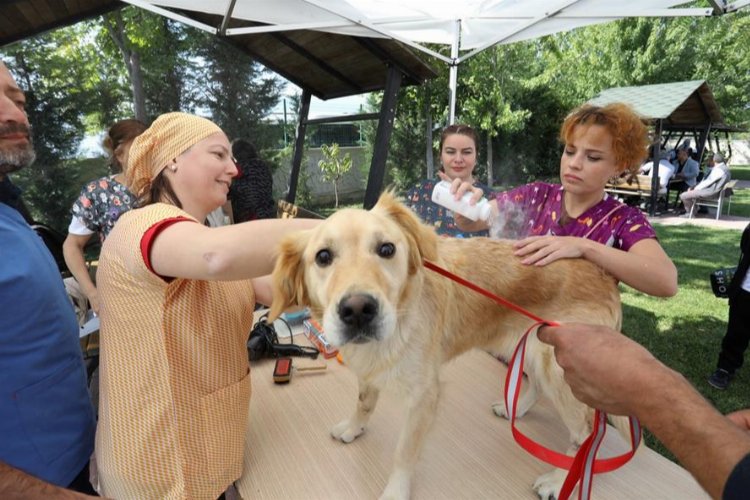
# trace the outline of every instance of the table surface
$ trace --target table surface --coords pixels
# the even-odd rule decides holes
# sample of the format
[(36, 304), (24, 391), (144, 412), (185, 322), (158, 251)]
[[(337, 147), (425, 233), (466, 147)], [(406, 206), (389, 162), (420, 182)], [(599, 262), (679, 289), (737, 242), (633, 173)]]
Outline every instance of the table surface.
[[(348, 445), (330, 438), (329, 429), (354, 411), (358, 392), (355, 374), (334, 359), (319, 359), (294, 358), (294, 366), (327, 365), (325, 372), (294, 372), (290, 384), (278, 385), (272, 383), (273, 360), (255, 361), (252, 367), (252, 394), (246, 444), (244, 473), (236, 485), (245, 499), (355, 499), (378, 498), (387, 481), (398, 436), (404, 420), (404, 406), (396, 390), (385, 390), (364, 434)], [(494, 416), (490, 407), (492, 402), (501, 400), (506, 367), (487, 353), (475, 349), (446, 364), (441, 371), (442, 393), (433, 428), (428, 436), (413, 478), (412, 499), (461, 499), (494, 498), (537, 499), (531, 486), (537, 476), (552, 469), (517, 446), (513, 439), (508, 421)], [(644, 446), (629, 463), (612, 473), (595, 475), (593, 499), (703, 499), (708, 497), (687, 471)], [(541, 399), (524, 418), (517, 421), (519, 430), (552, 449), (563, 450), (567, 447), (567, 432), (547, 399)], [(628, 448), (611, 427), (598, 456), (605, 457), (624, 452)], [(295, 341), (302, 344), (305, 338), (295, 334)]]

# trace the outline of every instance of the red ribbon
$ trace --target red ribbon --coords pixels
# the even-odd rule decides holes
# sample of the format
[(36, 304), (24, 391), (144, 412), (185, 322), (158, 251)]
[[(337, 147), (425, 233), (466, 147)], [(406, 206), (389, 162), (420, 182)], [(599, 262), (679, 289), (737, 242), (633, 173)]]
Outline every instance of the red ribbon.
[(504, 391), (504, 398), (513, 436), (520, 446), (535, 457), (555, 467), (569, 471), (559, 495), (559, 500), (568, 500), (577, 483), (579, 487), (579, 500), (587, 500), (590, 496), (594, 474), (612, 471), (627, 463), (634, 455), (642, 437), (641, 427), (637, 419), (630, 417), (631, 451), (616, 457), (605, 459), (596, 459), (596, 455), (606, 432), (607, 413), (595, 410), (593, 431), (580, 447), (574, 458), (545, 447), (529, 438), (518, 430), (515, 425), (517, 403), (522, 383), (526, 341), (530, 332), (541, 325), (560, 326), (556, 322), (544, 320), (523, 308), (476, 285), (426, 260), (423, 266), (481, 294), (497, 303), (522, 314), (535, 321), (524, 334), (518, 344), (509, 362)]

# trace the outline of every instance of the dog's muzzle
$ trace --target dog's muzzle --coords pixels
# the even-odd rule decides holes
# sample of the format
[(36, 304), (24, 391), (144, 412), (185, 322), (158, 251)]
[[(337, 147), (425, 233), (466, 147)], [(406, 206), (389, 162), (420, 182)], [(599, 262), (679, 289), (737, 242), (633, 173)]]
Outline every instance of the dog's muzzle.
[(379, 311), (379, 303), (375, 298), (367, 294), (352, 294), (346, 296), (339, 302), (337, 310), (339, 318), (344, 325), (343, 332), (347, 342), (360, 343), (369, 342), (377, 337), (377, 327), (374, 320), (378, 317)]

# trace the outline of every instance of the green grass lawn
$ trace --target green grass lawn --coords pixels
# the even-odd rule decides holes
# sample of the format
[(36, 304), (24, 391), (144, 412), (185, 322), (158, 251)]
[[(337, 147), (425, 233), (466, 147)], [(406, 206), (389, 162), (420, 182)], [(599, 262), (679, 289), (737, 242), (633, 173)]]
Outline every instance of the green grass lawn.
[[(731, 215), (733, 215), (750, 218), (750, 188), (743, 189), (736, 189), (734, 195), (731, 200)], [(744, 165), (740, 166), (731, 166), (731, 173), (732, 179), (750, 181), (750, 165)]]
[(733, 179), (742, 180), (746, 180), (750, 181), (750, 165), (735, 165), (731, 167), (731, 175)]
[[(726, 391), (715, 390), (706, 383), (707, 377), (715, 368), (721, 340), (726, 330), (728, 309), (727, 300), (713, 297), (708, 279), (709, 273), (716, 268), (737, 265), (741, 231), (714, 229), (690, 225), (674, 226), (656, 226), (656, 230), (663, 246), (678, 268), (679, 293), (674, 297), (667, 299), (653, 298), (622, 285), (623, 317), (623, 332), (646, 347), (660, 360), (685, 376), (703, 395), (723, 413), (750, 406), (750, 368), (744, 367)], [(668, 457), (673, 458), (659, 443), (647, 435), (649, 445)], [(735, 213), (734, 201), (731, 213)]]

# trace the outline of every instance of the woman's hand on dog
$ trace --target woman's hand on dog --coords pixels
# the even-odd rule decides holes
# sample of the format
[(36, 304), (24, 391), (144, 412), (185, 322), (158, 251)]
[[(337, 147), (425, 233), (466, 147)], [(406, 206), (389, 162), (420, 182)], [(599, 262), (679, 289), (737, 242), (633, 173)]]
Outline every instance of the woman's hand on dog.
[(564, 376), (575, 397), (590, 406), (613, 414), (624, 415), (632, 415), (637, 414), (641, 404), (645, 403), (644, 392), (651, 392), (651, 386), (670, 372), (644, 348), (620, 333), (603, 326), (583, 324), (564, 324), (556, 327), (544, 326), (537, 331), (539, 340), (553, 346), (557, 362), (564, 371)]
[(591, 244), (590, 240), (583, 238), (575, 237), (553, 236), (534, 236), (525, 238), (514, 243), (515, 255), (522, 258), (522, 264), (531, 265), (543, 266), (560, 259), (571, 258), (578, 258), (583, 257), (586, 247)]

